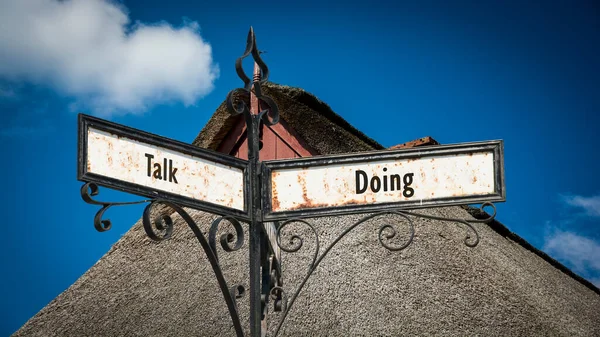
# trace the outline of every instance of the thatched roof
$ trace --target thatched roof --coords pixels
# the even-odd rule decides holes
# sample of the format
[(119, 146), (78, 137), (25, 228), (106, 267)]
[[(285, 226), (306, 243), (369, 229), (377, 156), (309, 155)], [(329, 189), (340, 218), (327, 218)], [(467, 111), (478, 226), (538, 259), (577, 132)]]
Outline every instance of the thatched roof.
[[(310, 146), (321, 154), (330, 154), (354, 152), (383, 149), (384, 147), (351, 125), (335, 112), (325, 103), (321, 101), (313, 95), (301, 89), (267, 82), (262, 88), (263, 93), (273, 98), (279, 108), (281, 116)], [(193, 144), (203, 148), (216, 150), (240, 116), (231, 116), (227, 110), (225, 102), (223, 102), (194, 141)]]
[[(378, 221), (363, 224), (345, 237), (328, 255), (309, 281), (290, 313), (280, 335), (285, 336), (332, 336), (469, 335), (502, 336), (565, 335), (600, 336), (600, 296), (597, 288), (577, 278), (560, 264), (534, 249), (499, 223), (474, 225), (482, 239), (477, 247), (469, 248), (463, 242), (466, 230), (462, 225), (415, 218), (415, 241), (402, 252), (392, 252), (381, 247), (377, 239)], [(175, 230), (172, 239), (159, 243), (152, 242), (146, 235), (139, 221), (114, 245), (110, 251), (76, 282), (25, 324), (15, 336), (235, 336), (227, 310), (209, 264), (193, 234), (178, 216), (174, 216)], [(282, 110), (282, 117), (314, 148), (323, 154), (380, 149), (380, 145), (350, 126), (323, 103), (302, 90), (272, 85), (267, 88)], [(291, 293), (299, 283), (307, 270), (314, 244), (308, 232), (299, 231), (305, 235), (304, 247), (297, 253), (283, 254), (284, 287)], [(230, 253), (220, 252), (220, 261), (229, 283), (247, 284), (247, 249)], [(228, 131), (228, 118), (222, 106), (193, 143), (214, 149)], [(313, 219), (323, 248), (361, 215)], [(452, 218), (472, 218), (471, 212), (460, 206), (422, 210), (421, 213)], [(214, 215), (190, 210), (191, 214), (206, 233)], [(238, 301), (243, 322), (247, 322), (248, 296)], [(396, 219), (400, 236), (406, 238), (408, 230), (403, 220)], [(270, 313), (271, 329), (279, 315)]]

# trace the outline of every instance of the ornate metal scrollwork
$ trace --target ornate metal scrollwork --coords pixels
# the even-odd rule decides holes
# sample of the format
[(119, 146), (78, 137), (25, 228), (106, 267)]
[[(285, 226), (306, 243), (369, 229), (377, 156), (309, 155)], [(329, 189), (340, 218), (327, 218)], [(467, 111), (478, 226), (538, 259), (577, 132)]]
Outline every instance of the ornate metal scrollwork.
[(104, 214), (110, 207), (126, 205), (139, 204), (150, 202), (150, 200), (144, 200), (132, 202), (106, 202), (95, 200), (93, 197), (99, 194), (99, 188), (96, 184), (92, 183), (85, 183), (80, 190), (81, 196), (84, 201), (89, 204), (96, 205), (102, 205), (101, 209), (97, 212), (94, 218), (94, 226), (97, 231), (102, 232), (109, 230), (112, 226), (112, 222), (108, 219), (103, 219)]
[[(82, 186), (81, 191), (82, 198), (86, 203), (103, 206), (97, 213), (94, 220), (94, 227), (101, 232), (109, 230), (111, 226), (110, 219), (103, 220), (102, 216), (107, 209), (113, 206), (149, 203), (144, 210), (142, 220), (144, 229), (149, 238), (155, 241), (161, 241), (171, 238), (174, 222), (171, 215), (161, 214), (152, 219), (152, 209), (158, 205), (167, 206), (180, 215), (194, 233), (209, 261), (214, 272), (228, 308), (237, 336), (244, 336), (236, 300), (243, 297), (245, 293), (245, 287), (239, 284), (229, 287), (222, 272), (219, 262), (216, 246), (216, 235), (219, 225), (223, 220), (227, 220), (234, 228), (236, 234), (228, 233), (221, 235), (219, 240), (223, 249), (228, 252), (238, 250), (243, 246), (244, 240), (243, 228), (238, 220), (232, 217), (226, 216), (215, 219), (210, 228), (208, 241), (193, 218), (181, 207), (167, 200), (158, 199), (129, 202), (114, 203), (97, 201), (91, 197), (99, 194), (99, 187), (92, 183), (87, 183)], [(234, 246), (230, 244), (235, 241)]]
[(378, 238), (383, 247), (389, 250), (396, 251), (404, 249), (411, 243), (414, 237), (414, 226), (411, 220), (405, 215), (398, 211), (387, 211), (369, 215), (364, 217), (347, 228), (334, 240), (333, 240), (319, 256), (320, 250), (319, 236), (314, 226), (305, 220), (301, 219), (291, 219), (281, 223), (276, 233), (277, 243), (282, 250), (289, 253), (293, 253), (298, 251), (302, 248), (304, 241), (302, 237), (296, 234), (292, 235), (289, 241), (289, 245), (282, 244), (281, 240), (281, 236), (285, 227), (292, 223), (299, 223), (309, 227), (315, 238), (315, 247), (311, 262), (307, 273), (294, 293), (290, 298), (289, 303), (285, 303), (287, 299), (286, 293), (284, 289), (280, 287), (274, 287), (271, 291), (272, 296), (278, 293), (283, 293), (284, 300), (284, 309), (275, 331), (275, 336), (277, 335), (281, 327), (299, 294), (310, 277), (322, 261), (336, 244), (355, 228), (371, 219), (386, 215), (399, 215), (408, 221), (410, 230), (410, 235), (408, 240), (403, 244), (397, 247), (392, 246), (384, 242), (384, 239), (391, 239), (395, 237), (397, 233), (396, 229), (390, 224), (382, 225), (379, 230)]
[(496, 214), (496, 207), (493, 203), (489, 202), (484, 202), (479, 208), (479, 212), (484, 213), (484, 208), (488, 206), (493, 209), (493, 213), (486, 218), (480, 219), (472, 219), (468, 220), (451, 218), (439, 217), (418, 213), (410, 211), (402, 211), (404, 214), (422, 218), (430, 219), (449, 222), (454, 222), (463, 224), (467, 226), (475, 235), (475, 239), (471, 242), (469, 242), (470, 236), (469, 232), (467, 232), (464, 242), (468, 247), (474, 247), (478, 245), (479, 241), (479, 235), (475, 228), (470, 224), (475, 223), (489, 223), (495, 218)]
[[(219, 239), (220, 244), (224, 251), (229, 252), (237, 251), (243, 246), (244, 240), (244, 234), (243, 229), (240, 222), (236, 218), (229, 216), (224, 216), (218, 218), (214, 220), (210, 228), (209, 235), (209, 241), (211, 248), (215, 253), (215, 256), (218, 258), (216, 247), (216, 236), (219, 226), (223, 220), (227, 220), (234, 228), (236, 234), (230, 233), (222, 234)], [(235, 239), (235, 243), (232, 247), (231, 244)]]
[[(262, 223), (261, 187), (260, 180), (259, 143), (261, 124), (270, 125), (278, 124), (279, 118), (279, 111), (276, 103), (270, 96), (264, 95), (262, 86), (268, 80), (269, 70), (265, 62), (261, 59), (253, 29), (249, 30), (245, 52), (236, 61), (235, 66), (237, 74), (244, 83), (244, 87), (232, 90), (227, 94), (226, 103), (227, 109), (232, 115), (243, 114), (246, 121), (248, 144), (248, 164), (247, 168), (249, 197), (248, 207), (251, 215), (249, 231), (250, 288), (250, 333), (255, 336), (267, 334), (263, 326), (267, 321), (260, 322), (268, 312), (267, 305), (269, 300), (273, 301), (274, 309), (281, 312), (274, 336), (278, 334), (290, 310), (310, 277), (328, 254), (347, 234), (360, 225), (373, 219), (388, 216), (400, 217), (408, 226), (408, 238), (399, 244), (395, 240), (400, 232), (396, 223), (385, 223), (379, 227), (377, 237), (380, 244), (389, 251), (400, 251), (406, 249), (413, 241), (415, 234), (415, 228), (411, 217), (415, 217), (459, 223), (468, 227), (464, 242), (467, 247), (475, 247), (479, 242), (479, 235), (472, 223), (488, 223), (496, 217), (496, 207), (490, 202), (480, 205), (480, 212), (487, 206), (493, 207), (493, 214), (487, 218), (474, 220), (447, 218), (407, 211), (397, 210), (384, 211), (368, 215), (353, 223), (340, 234), (321, 252), (318, 232), (313, 224), (301, 218), (290, 219), (278, 225), (275, 235), (277, 246), (283, 251), (289, 253), (298, 252), (304, 245), (304, 238), (298, 234), (291, 233), (288, 241), (282, 243), (282, 235), (291, 224), (299, 224), (307, 228), (315, 238), (315, 248), (306, 274), (289, 299), (282, 284), (280, 259), (274, 264), (274, 251), (261, 242), (268, 234)], [(228, 286), (220, 266), (217, 250), (217, 240), (225, 252), (232, 252), (241, 249), (245, 242), (244, 231), (239, 220), (230, 216), (217, 217), (211, 224), (207, 239), (197, 224), (184, 208), (168, 200), (160, 199), (113, 203), (98, 201), (93, 198), (100, 191), (95, 183), (85, 183), (81, 189), (81, 196), (86, 203), (102, 206), (94, 218), (94, 227), (101, 232), (111, 229), (111, 221), (103, 218), (105, 211), (114, 206), (149, 203), (144, 210), (142, 220), (144, 230), (149, 238), (156, 241), (168, 240), (173, 232), (174, 222), (172, 216), (175, 212), (185, 221), (195, 235), (210, 263), (228, 308), (237, 336), (244, 336), (238, 310), (237, 299), (242, 298), (246, 292), (246, 288), (239, 284)], [(243, 59), (251, 54), (262, 76), (248, 77), (242, 67)], [(252, 91), (265, 110), (251, 112), (249, 105), (243, 100), (251, 96)], [(175, 211), (168, 214), (162, 213), (153, 217), (153, 210), (159, 205), (165, 206)], [(224, 222), (229, 223), (228, 230), (217, 238), (220, 227)], [(263, 273), (262, 282), (259, 273)]]
[[(226, 100), (228, 111), (233, 115), (241, 114), (245, 115), (249, 115), (250, 111), (247, 104), (243, 100), (239, 100), (234, 104), (234, 95), (237, 91), (248, 96), (253, 86), (254, 88), (254, 93), (258, 100), (264, 103), (269, 108), (258, 113), (263, 123), (267, 125), (274, 125), (278, 123), (279, 119), (279, 111), (277, 105), (272, 98), (262, 93), (262, 85), (268, 80), (269, 74), (269, 70), (266, 64), (260, 57), (261, 52), (258, 49), (254, 32), (252, 26), (248, 34), (246, 48), (243, 55), (237, 59), (235, 64), (236, 72), (240, 78), (244, 83), (244, 88), (234, 89), (228, 93)], [(261, 79), (252, 81), (245, 73), (242, 66), (243, 59), (250, 55), (250, 54), (260, 69), (262, 74)]]
[(378, 231), (378, 240), (383, 247), (391, 251), (399, 251), (407, 248), (413, 241), (415, 232), (413, 223), (409, 216), (424, 218), (443, 221), (455, 222), (465, 224), (475, 235), (475, 241), (468, 241), (472, 237), (467, 233), (464, 243), (469, 247), (475, 247), (479, 242), (479, 236), (476, 230), (470, 223), (486, 223), (492, 221), (496, 215), (496, 206), (492, 203), (486, 202), (479, 207), (482, 212), (484, 207), (489, 206), (493, 208), (493, 214), (484, 219), (461, 219), (447, 218), (406, 211), (386, 211), (367, 215), (344, 230), (336, 239), (332, 241), (320, 255), (320, 245), (318, 233), (314, 226), (305, 220), (301, 219), (291, 219), (284, 222), (278, 227), (276, 235), (277, 243), (282, 250), (288, 253), (293, 253), (299, 251), (302, 247), (304, 243), (304, 239), (298, 234), (292, 234), (287, 244), (281, 243), (281, 236), (285, 227), (292, 223), (299, 223), (307, 226), (315, 237), (315, 248), (308, 271), (287, 303), (287, 296), (285, 291), (282, 287), (278, 286), (272, 288), (270, 294), (273, 299), (277, 296), (283, 296), (283, 311), (279, 321), (275, 330), (274, 336), (276, 337), (294, 303), (307, 281), (322, 261), (336, 244), (346, 236), (352, 230), (362, 224), (372, 219), (387, 215), (392, 215), (399, 216), (408, 222), (410, 235), (407, 240), (402, 244), (398, 246), (391, 245), (385, 241), (395, 238), (399, 232), (393, 224), (387, 224), (381, 225)]

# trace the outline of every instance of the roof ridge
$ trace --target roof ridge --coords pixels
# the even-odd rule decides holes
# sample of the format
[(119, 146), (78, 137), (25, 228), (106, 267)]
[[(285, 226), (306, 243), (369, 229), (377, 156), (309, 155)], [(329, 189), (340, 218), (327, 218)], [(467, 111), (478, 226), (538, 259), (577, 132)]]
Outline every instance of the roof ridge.
[[(361, 131), (344, 119), (341, 115), (337, 113), (326, 103), (314, 94), (309, 92), (302, 88), (285, 85), (269, 81), (265, 83), (266, 88), (282, 90), (284, 94), (290, 97), (312, 109), (319, 112), (327, 119), (350, 132), (375, 149), (384, 149), (385, 147), (378, 142)], [(328, 114), (322, 114), (325, 110)]]
[[(517, 234), (508, 229), (508, 227), (503, 224), (494, 218), (494, 219), (486, 224), (498, 234), (513, 241), (529, 251), (537, 255), (554, 267), (565, 273), (591, 290), (600, 295), (600, 288), (597, 287), (591, 282), (577, 274), (567, 267), (544, 252), (538, 249), (523, 238)], [(488, 219), (492, 216), (480, 208), (467, 205), (461, 207), (467, 211), (472, 216), (476, 219)]]
[[(490, 222), (486, 223), (490, 228), (503, 237), (510, 239), (527, 250), (537, 255), (554, 267), (563, 272), (593, 291), (600, 295), (600, 289), (592, 283), (574, 272), (544, 252), (535, 247), (523, 238), (511, 231), (503, 224), (494, 217)], [(440, 145), (436, 140), (429, 136), (418, 139), (393, 146), (388, 148), (389, 150), (416, 147)], [(488, 219), (492, 216), (480, 208), (467, 205), (460, 206), (467, 211), (472, 216), (476, 219)]]

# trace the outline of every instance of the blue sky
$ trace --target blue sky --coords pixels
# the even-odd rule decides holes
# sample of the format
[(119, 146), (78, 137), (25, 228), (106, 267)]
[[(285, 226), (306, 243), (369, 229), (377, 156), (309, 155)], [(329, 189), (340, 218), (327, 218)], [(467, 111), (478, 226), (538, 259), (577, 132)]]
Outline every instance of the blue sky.
[[(363, 2), (344, 4), (324, 1), (287, 3), (169, 1), (31, 0), (22, 1), (0, 0), (0, 110), (5, 121), (0, 127), (0, 148), (4, 162), (0, 167), (4, 232), (0, 256), (4, 276), (0, 279), (1, 305), (0, 336), (12, 333), (92, 266), (141, 215), (142, 207), (121, 207), (110, 211), (114, 229), (100, 234), (92, 227), (96, 208), (84, 203), (78, 194), (81, 183), (76, 180), (77, 112), (83, 112), (177, 140), (191, 142), (229, 91), (242, 85), (234, 70), (234, 60), (242, 54), (249, 25), (253, 26), (274, 82), (302, 88), (318, 96), (349, 122), (387, 147), (429, 135), (444, 144), (495, 139), (504, 139), (507, 202), (498, 206), (498, 219), (537, 248), (542, 249), (580, 275), (600, 286), (600, 187), (597, 131), (600, 120), (600, 6), (594, 1), (461, 2), (423, 1), (415, 3)], [(103, 190), (103, 200), (131, 200), (137, 197)]]

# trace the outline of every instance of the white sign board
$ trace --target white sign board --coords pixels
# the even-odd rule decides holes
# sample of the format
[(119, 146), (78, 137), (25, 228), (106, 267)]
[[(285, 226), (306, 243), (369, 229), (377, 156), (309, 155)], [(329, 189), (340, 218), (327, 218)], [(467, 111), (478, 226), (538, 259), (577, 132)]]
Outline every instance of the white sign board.
[[(232, 157), (200, 149), (190, 145), (164, 139), (135, 130), (128, 130), (124, 127), (104, 121), (93, 119), (86, 116), (81, 132), (83, 157), (80, 164), (80, 171), (83, 176), (97, 178), (94, 182), (130, 192), (152, 197), (158, 197), (162, 194), (190, 206), (208, 206), (198, 208), (214, 211), (213, 207), (233, 211), (231, 212), (216, 212), (228, 214), (245, 214), (245, 174), (246, 162)], [(102, 178), (109, 179), (108, 184)]]
[(313, 216), (352, 213), (360, 211), (405, 207), (412, 208), (427, 206), (462, 204), (486, 201), (505, 201), (502, 165), (502, 141), (463, 144), (370, 153), (265, 162), (267, 168), (264, 173), (271, 180), (264, 186), (268, 196), (269, 207), (265, 219), (278, 219), (292, 215)]

